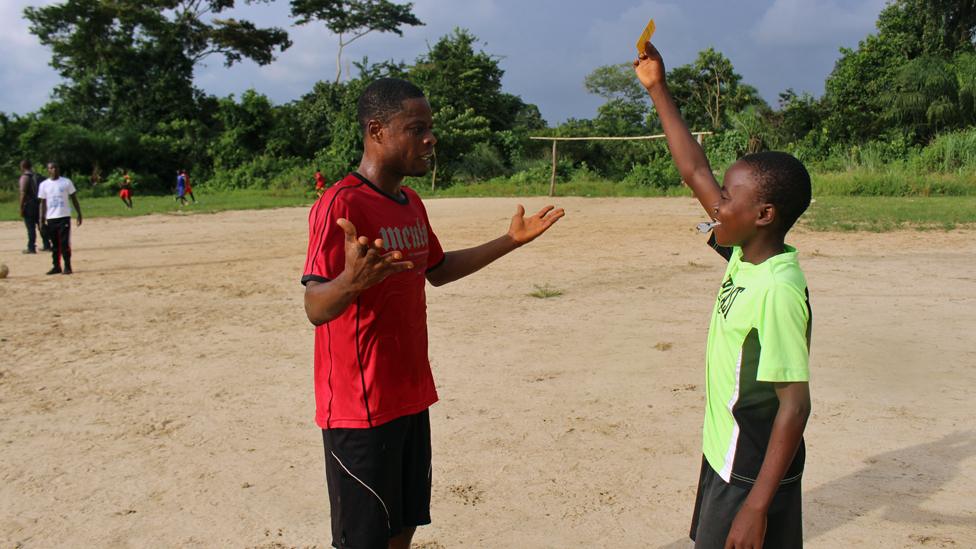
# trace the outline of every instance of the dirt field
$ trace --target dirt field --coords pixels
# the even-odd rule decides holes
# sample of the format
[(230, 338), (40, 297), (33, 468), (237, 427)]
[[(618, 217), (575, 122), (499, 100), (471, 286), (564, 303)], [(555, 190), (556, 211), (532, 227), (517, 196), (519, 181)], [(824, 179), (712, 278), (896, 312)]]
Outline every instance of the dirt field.
[[(306, 209), (284, 209), (203, 215), (88, 220), (73, 232), (76, 275), (44, 277), (48, 256), (22, 256), (23, 227), (0, 222), (0, 262), (10, 265), (11, 276), (0, 284), (0, 547), (327, 547), (329, 522), (320, 433), (313, 423), (312, 328), (304, 317), (300, 279), (307, 239)], [(432, 361), (441, 401), (432, 408), (434, 447), (433, 525), (419, 529), (415, 545), (424, 548), (684, 548), (700, 460), (705, 330), (724, 264), (692, 229), (703, 216), (692, 199), (559, 199), (569, 215), (540, 240), (465, 280), (428, 291)], [(792, 237), (810, 282), (815, 322), (812, 361), (814, 412), (807, 431), (808, 462), (804, 485), (807, 547), (976, 547), (976, 405), (976, 240), (972, 231), (829, 234), (799, 231)], [(432, 223), (447, 250), (473, 245), (505, 232), (515, 199), (444, 199), (427, 202)], [(527, 296), (539, 283), (565, 292), (547, 300)]]

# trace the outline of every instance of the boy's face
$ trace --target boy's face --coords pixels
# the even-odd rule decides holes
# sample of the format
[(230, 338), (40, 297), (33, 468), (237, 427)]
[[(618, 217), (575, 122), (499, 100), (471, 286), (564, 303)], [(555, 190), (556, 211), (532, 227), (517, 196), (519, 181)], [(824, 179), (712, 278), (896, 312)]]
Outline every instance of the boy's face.
[(384, 165), (399, 175), (416, 177), (425, 175), (432, 165), (432, 154), (437, 140), (433, 133), (432, 111), (426, 98), (413, 98), (402, 101), (402, 109), (377, 129), (375, 137), (383, 158)]
[(717, 244), (724, 246), (741, 245), (751, 239), (763, 221), (764, 210), (768, 205), (761, 202), (751, 166), (742, 162), (736, 162), (725, 173), (719, 201), (714, 210), (715, 219), (721, 223), (713, 229)]

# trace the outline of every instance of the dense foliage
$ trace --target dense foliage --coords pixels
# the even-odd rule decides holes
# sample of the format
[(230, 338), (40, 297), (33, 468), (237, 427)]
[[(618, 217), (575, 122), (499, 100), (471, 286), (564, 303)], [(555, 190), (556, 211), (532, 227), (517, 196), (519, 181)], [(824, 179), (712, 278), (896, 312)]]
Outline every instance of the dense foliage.
[[(572, 119), (550, 128), (536, 107), (503, 90), (499, 58), (479, 49), (477, 37), (462, 28), (440, 38), (412, 63), (356, 61), (354, 75), (316, 83), (304, 97), (278, 106), (254, 90), (223, 98), (211, 97), (192, 85), (195, 66), (208, 55), (222, 56), (227, 66), (246, 58), (265, 65), (290, 44), (286, 31), (219, 17), (235, 0), (65, 0), (60, 3), (24, 10), (32, 32), (51, 49), (51, 64), (64, 79), (44, 108), (23, 116), (0, 113), (0, 168), (13, 179), (19, 159), (56, 160), (77, 180), (112, 181), (124, 168), (138, 175), (137, 184), (146, 191), (168, 190), (177, 168), (190, 169), (196, 183), (223, 189), (308, 186), (316, 168), (335, 180), (357, 164), (362, 145), (354, 104), (368, 82), (386, 75), (408, 78), (424, 89), (435, 112), (438, 187), (499, 178), (516, 183), (549, 179), (549, 142), (529, 140), (530, 136), (634, 136), (661, 132), (655, 113), (628, 64), (596, 67), (584, 82), (586, 89), (604, 100), (593, 119)], [(851, 168), (898, 169), (912, 173), (949, 172), (976, 173), (976, 0), (893, 0), (881, 11), (875, 32), (853, 49), (843, 49), (820, 98), (786, 89), (775, 106), (767, 105), (721, 52), (705, 48), (693, 63), (668, 70), (671, 88), (691, 129), (715, 132), (704, 143), (718, 170), (745, 153), (772, 148), (789, 150), (817, 171), (843, 171)], [(557, 171), (559, 178), (600, 177), (663, 190), (680, 184), (663, 141), (587, 141), (560, 144)], [(292, 14), (299, 23), (320, 23), (341, 35), (339, 47), (371, 31), (399, 33), (402, 26), (424, 24), (411, 13), (411, 5), (380, 0), (291, 0)], [(884, 188), (869, 188), (863, 192), (884, 194)]]

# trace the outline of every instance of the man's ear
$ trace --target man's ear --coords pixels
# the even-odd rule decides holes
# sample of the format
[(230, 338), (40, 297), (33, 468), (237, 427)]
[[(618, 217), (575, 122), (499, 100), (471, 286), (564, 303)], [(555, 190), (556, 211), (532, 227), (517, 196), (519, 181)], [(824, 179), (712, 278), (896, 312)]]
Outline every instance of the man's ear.
[(384, 138), (384, 125), (379, 120), (371, 119), (367, 122), (365, 139), (378, 143), (382, 143)]
[(758, 213), (756, 220), (756, 225), (761, 227), (771, 225), (776, 221), (777, 213), (775, 205), (768, 203), (764, 203), (759, 206)]

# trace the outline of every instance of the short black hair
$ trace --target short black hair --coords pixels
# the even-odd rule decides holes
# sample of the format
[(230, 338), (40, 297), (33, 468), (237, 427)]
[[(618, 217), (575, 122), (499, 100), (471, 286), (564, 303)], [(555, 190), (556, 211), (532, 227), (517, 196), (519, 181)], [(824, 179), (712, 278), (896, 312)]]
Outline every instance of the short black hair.
[(370, 83), (358, 98), (357, 113), (361, 130), (365, 133), (369, 120), (374, 119), (386, 122), (391, 116), (400, 111), (404, 100), (425, 97), (423, 91), (415, 85), (405, 80), (396, 78), (381, 78)]
[(785, 234), (808, 207), (811, 201), (811, 181), (808, 171), (798, 159), (788, 153), (775, 151), (765, 151), (744, 156), (740, 160), (752, 169), (758, 184), (759, 200), (773, 204), (776, 208), (781, 227)]
[(20, 168), (23, 170), (30, 170), (32, 169), (32, 165), (31, 161), (27, 159), (23, 159), (20, 163)]

